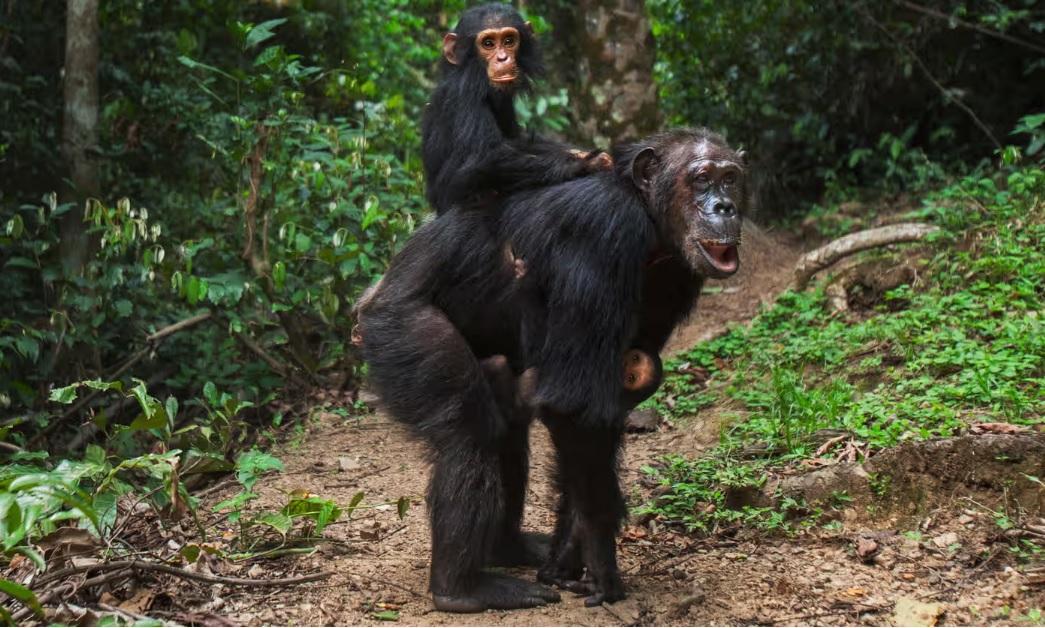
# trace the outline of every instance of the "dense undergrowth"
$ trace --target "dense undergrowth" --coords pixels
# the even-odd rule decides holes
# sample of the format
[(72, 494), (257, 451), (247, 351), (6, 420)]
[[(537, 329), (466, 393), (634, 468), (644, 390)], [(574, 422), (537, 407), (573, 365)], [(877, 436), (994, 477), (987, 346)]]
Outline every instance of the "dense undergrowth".
[[(787, 291), (748, 324), (736, 326), (723, 335), (683, 353), (669, 364), (665, 385), (649, 404), (677, 422), (711, 406), (734, 417), (714, 451), (697, 461), (673, 456), (662, 467), (647, 469), (671, 489), (645, 510), (695, 530), (710, 530), (738, 520), (772, 528), (783, 525), (787, 513), (777, 509), (727, 509), (724, 496), (729, 488), (761, 486), (767, 469), (814, 457), (860, 459), (875, 450), (905, 441), (955, 435), (975, 423), (1042, 424), (1045, 413), (1045, 246), (1045, 171), (1034, 166), (963, 179), (925, 197), (921, 208), (905, 216), (935, 223), (942, 228), (922, 246), (878, 254), (886, 265), (913, 267), (915, 280), (884, 292), (873, 302), (840, 310), (833, 307), (823, 284), (804, 292)], [(800, 505), (784, 502), (783, 511)]]

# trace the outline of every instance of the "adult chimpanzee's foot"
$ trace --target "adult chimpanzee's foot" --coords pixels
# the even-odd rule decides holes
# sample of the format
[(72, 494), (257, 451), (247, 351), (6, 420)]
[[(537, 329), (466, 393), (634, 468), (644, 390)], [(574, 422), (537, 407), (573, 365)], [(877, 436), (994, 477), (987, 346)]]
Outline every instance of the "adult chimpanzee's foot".
[(517, 567), (521, 566), (534, 567), (539, 567), (547, 562), (550, 550), (551, 540), (550, 535), (541, 533), (523, 532), (517, 532), (513, 534), (505, 534), (496, 544), (491, 559), (491, 566), (508, 567)]
[(623, 585), (619, 578), (610, 578), (604, 583), (598, 582), (587, 573), (582, 576), (575, 572), (562, 574), (546, 568), (539, 572), (538, 579), (542, 582), (579, 595), (586, 596), (584, 603), (588, 607), (597, 606), (603, 603), (613, 603), (626, 597)]
[(536, 607), (561, 600), (560, 595), (551, 588), (512, 577), (484, 572), (478, 584), (469, 592), (458, 594), (440, 594), (433, 591), (433, 599), (436, 609), (441, 611), (463, 613), (474, 613), (489, 609), (503, 610)]

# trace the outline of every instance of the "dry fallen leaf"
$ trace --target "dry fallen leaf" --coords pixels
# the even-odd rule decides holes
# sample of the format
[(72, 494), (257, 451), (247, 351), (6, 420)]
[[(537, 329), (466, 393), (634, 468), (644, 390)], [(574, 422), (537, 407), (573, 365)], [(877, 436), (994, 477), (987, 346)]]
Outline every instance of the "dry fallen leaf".
[(865, 588), (853, 586), (843, 591), (843, 595), (856, 598), (866, 596), (867, 592)]
[(155, 592), (148, 589), (141, 589), (134, 594), (131, 598), (122, 603), (118, 604), (118, 608), (132, 614), (140, 615), (149, 610), (156, 596)]
[(858, 557), (865, 562), (870, 562), (879, 551), (879, 546), (873, 539), (859, 538), (857, 542), (856, 552)]

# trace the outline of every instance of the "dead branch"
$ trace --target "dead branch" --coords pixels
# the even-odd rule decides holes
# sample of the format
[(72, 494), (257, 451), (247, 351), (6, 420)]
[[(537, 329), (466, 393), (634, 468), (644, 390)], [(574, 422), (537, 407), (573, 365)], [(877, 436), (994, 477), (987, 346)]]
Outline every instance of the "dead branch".
[(917, 12), (976, 31), (988, 36), (1019, 46), (1027, 48), (1040, 54), (1045, 54), (1045, 48), (1033, 43), (984, 26), (963, 20), (949, 14), (905, 0), (894, 0), (899, 4)]
[(942, 95), (946, 101), (950, 102), (959, 108), (968, 115), (974, 124), (987, 136), (997, 149), (1001, 149), (1002, 145), (987, 125), (978, 117), (976, 113), (957, 96), (941, 84), (930, 71), (928, 67), (909, 45), (902, 41), (871, 15), (867, 8), (862, 8), (861, 12), (873, 25), (884, 33), (896, 46), (907, 54), (915, 63), (926, 77)]
[(150, 335), (145, 339), (149, 342), (155, 342), (170, 335), (209, 319), (212, 317), (212, 312), (208, 310), (194, 316), (167, 326)]
[(922, 223), (900, 223), (866, 230), (847, 235), (804, 255), (797, 264), (794, 273), (793, 289), (804, 290), (815, 273), (828, 267), (843, 258), (865, 250), (898, 243), (919, 241), (929, 234), (938, 231), (939, 227)]

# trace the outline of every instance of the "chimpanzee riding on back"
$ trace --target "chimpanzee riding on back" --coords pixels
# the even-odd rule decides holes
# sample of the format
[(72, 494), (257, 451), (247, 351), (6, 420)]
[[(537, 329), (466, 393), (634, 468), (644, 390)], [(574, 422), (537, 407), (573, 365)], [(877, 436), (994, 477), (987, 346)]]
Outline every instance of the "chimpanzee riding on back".
[(530, 187), (553, 184), (610, 167), (610, 161), (606, 153), (572, 150), (561, 144), (524, 133), (518, 122), (514, 105), (515, 94), (529, 88), (533, 78), (543, 72), (538, 45), (531, 26), (508, 4), (490, 4), (467, 9), (453, 31), (443, 38), (442, 76), (425, 111), (422, 122), (423, 154), (428, 200), (440, 215), (457, 203), (481, 201), (491, 194), (505, 194)]

